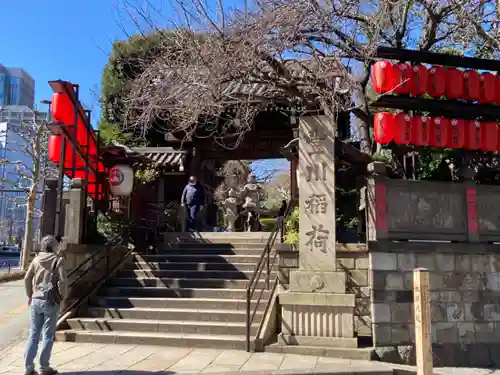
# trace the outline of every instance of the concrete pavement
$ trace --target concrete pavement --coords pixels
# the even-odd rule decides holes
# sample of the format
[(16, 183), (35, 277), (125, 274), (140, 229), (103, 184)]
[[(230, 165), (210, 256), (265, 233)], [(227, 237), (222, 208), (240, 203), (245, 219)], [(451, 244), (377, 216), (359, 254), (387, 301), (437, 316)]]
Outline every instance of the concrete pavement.
[[(59, 342), (55, 344), (52, 364), (63, 374), (111, 375), (182, 374), (233, 374), (237, 375), (250, 374), (272, 374), (276, 373), (291, 374), (327, 373), (332, 372), (375, 372), (380, 375), (392, 373), (393, 366), (385, 363), (347, 360), (275, 353), (248, 353), (244, 351), (211, 349), (199, 349), (108, 344), (71, 343)], [(24, 344), (20, 344), (13, 347), (0, 362), (0, 374), (22, 375), (22, 356), (24, 352)]]
[(25, 333), (29, 325), (28, 320), (28, 311), (27, 298), (25, 293), (23, 280), (4, 283), (0, 283), (0, 359), (3, 351), (11, 345), (21, 340), (25, 337)]
[[(358, 375), (367, 374), (374, 375), (411, 374), (416, 372), (415, 367), (384, 363), (276, 353), (250, 353), (234, 350), (200, 349), (150, 346), (56, 342), (51, 363), (63, 374), (72, 375), (144, 375), (152, 374), (161, 375), (186, 374), (253, 375), (282, 374), (354, 374)], [(0, 360), (0, 374), (22, 375), (22, 358), (24, 351), (24, 342), (13, 346)], [(436, 368), (433, 373), (443, 375), (500, 375), (500, 370), (490, 369), (455, 368)]]

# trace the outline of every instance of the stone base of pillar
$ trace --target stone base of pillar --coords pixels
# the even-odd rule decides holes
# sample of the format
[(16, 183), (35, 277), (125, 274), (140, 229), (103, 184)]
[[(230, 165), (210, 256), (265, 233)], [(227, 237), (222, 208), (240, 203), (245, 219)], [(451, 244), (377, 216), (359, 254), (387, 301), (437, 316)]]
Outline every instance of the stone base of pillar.
[(328, 347), (343, 348), (357, 348), (357, 339), (355, 338), (324, 337), (316, 336), (301, 336), (280, 334), (278, 337), (278, 343), (282, 345), (310, 346)]
[(354, 316), (355, 296), (348, 294), (318, 293), (298, 292), (287, 291), (279, 294), (279, 303), (281, 307), (281, 330), (280, 343), (287, 345), (326, 346), (352, 348), (357, 348), (357, 340), (354, 336)]

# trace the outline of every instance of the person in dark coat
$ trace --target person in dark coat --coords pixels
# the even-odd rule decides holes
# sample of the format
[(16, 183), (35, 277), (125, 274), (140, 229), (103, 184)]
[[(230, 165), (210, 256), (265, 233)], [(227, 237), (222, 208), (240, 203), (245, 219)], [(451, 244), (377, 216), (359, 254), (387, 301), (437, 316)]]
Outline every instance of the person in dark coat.
[(187, 209), (186, 230), (191, 231), (199, 230), (197, 217), (198, 213), (202, 210), (205, 200), (205, 194), (203, 186), (197, 181), (196, 177), (191, 176), (188, 183), (185, 187), (182, 194), (181, 199), (181, 205)]
[(284, 239), (284, 217), (287, 210), (287, 204), (286, 200), (282, 200), (282, 203), (279, 210), (278, 214), (276, 218), (276, 223), (279, 229), (280, 237), (281, 242), (283, 243)]

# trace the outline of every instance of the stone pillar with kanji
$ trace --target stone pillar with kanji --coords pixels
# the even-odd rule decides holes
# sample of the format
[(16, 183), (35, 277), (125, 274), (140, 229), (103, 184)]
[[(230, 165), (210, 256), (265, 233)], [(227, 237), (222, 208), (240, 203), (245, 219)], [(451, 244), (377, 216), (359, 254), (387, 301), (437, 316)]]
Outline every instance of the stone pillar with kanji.
[(335, 122), (327, 116), (303, 116), (299, 123), (299, 161), (298, 170), (300, 218), (299, 269), (291, 271), (289, 291), (280, 292), (279, 299), (282, 310), (282, 331), (280, 337), (281, 342), (290, 345), (357, 347), (357, 341), (354, 337), (354, 315), (355, 295), (346, 294), (346, 273), (337, 267), (336, 256), (335, 183)]

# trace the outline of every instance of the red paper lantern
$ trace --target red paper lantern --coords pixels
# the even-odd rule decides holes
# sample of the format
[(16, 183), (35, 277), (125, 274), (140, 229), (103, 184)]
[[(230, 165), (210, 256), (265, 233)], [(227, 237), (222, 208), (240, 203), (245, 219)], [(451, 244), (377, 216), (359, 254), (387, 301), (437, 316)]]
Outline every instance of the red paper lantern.
[(431, 135), (431, 118), (427, 116), (419, 116), (414, 116), (413, 122), (411, 143), (412, 143), (418, 146), (426, 146), (430, 145)]
[(471, 101), (479, 101), (481, 98), (481, 84), (480, 75), (476, 71), (472, 70), (468, 70), (463, 73), (464, 81), (464, 99)]
[(412, 131), (413, 121), (412, 117), (407, 114), (403, 113), (399, 113), (394, 116), (394, 142), (397, 144), (411, 144), (411, 135)]
[[(48, 148), (48, 155), (50, 160), (57, 165), (61, 164), (60, 163), (60, 159), (61, 153), (62, 143), (64, 139), (62, 135), (52, 135), (49, 137)], [(70, 141), (66, 141), (65, 154), (63, 162), (64, 164), (64, 168), (68, 170), (73, 168), (73, 164), (74, 148)], [(76, 154), (76, 159), (75, 168), (80, 169), (84, 168), (85, 164), (82, 160), (78, 154)]]
[(491, 103), (495, 102), (495, 98), (498, 80), (496, 76), (490, 73), (486, 72), (480, 75), (480, 102), (485, 103)]
[(387, 61), (378, 61), (373, 65), (371, 77), (373, 89), (378, 93), (386, 93), (391, 91), (394, 87), (394, 71), (393, 67), (391, 63)]
[(462, 119), (450, 119), (450, 135), (449, 140), (448, 147), (453, 148), (464, 148), (466, 135), (465, 128), (465, 121)]
[(385, 112), (375, 113), (374, 120), (374, 137), (377, 143), (384, 144), (390, 143), (393, 139), (394, 135), (394, 117), (391, 113)]
[(444, 96), (446, 92), (446, 72), (444, 68), (440, 66), (434, 66), (429, 69), (428, 73), (428, 81), (427, 92), (431, 97), (438, 98)]
[(430, 145), (436, 147), (447, 147), (449, 142), (450, 134), (450, 120), (446, 118), (440, 117), (436, 117), (431, 119), (431, 129), (430, 134), (431, 136), (430, 141)]
[(481, 150), (488, 152), (492, 152), (497, 151), (498, 141), (498, 127), (496, 122), (484, 122), (480, 124), (481, 134)]
[(454, 68), (448, 68), (446, 71), (446, 97), (449, 99), (459, 99), (464, 97), (464, 73), (458, 69)]
[(55, 93), (52, 95), (51, 106), (51, 111), (52, 119), (57, 122), (70, 126), (74, 125), (74, 115), (75, 111), (72, 103), (70, 98), (66, 94), (62, 93)]
[(470, 150), (477, 150), (481, 148), (481, 125), (479, 121), (466, 121), (465, 126), (465, 135), (466, 133), (464, 148)]
[(393, 66), (394, 83), (394, 93), (398, 94), (402, 94), (404, 95), (409, 94), (414, 84), (414, 76), (412, 67), (406, 63), (400, 63)]
[(498, 74), (494, 77), (496, 77), (495, 92), (495, 103), (500, 104), (500, 73), (496, 73)]
[(422, 96), (427, 93), (428, 86), (429, 82), (429, 72), (427, 68), (423, 65), (420, 64), (412, 67), (414, 77), (413, 82), (410, 93), (414, 96)]

